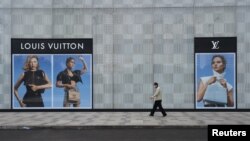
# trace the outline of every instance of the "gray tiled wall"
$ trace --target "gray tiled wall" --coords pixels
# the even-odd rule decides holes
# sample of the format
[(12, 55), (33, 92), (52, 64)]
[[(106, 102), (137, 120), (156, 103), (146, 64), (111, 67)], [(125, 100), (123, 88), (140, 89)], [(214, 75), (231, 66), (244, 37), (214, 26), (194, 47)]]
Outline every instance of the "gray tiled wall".
[(52, 22), (52, 9), (32, 9), (25, 9), (21, 8), (21, 9), (14, 8), (12, 9), (11, 10), (11, 37), (14, 38), (51, 38), (52, 36), (53, 27)]
[(113, 108), (113, 54), (113, 31), (114, 33), (113, 24), (113, 10), (111, 9), (100, 9), (95, 11), (93, 18), (93, 45), (94, 55), (93, 60), (94, 64), (93, 68), (94, 78), (93, 93), (94, 93), (93, 97), (94, 101), (94, 108)]
[(154, 46), (153, 59), (153, 71), (154, 81), (159, 82), (165, 95), (164, 100), (165, 107), (172, 108), (193, 108), (194, 99), (193, 88), (193, 78), (194, 70), (193, 66), (194, 61), (193, 56), (193, 52), (194, 25), (193, 23), (194, 17), (192, 8), (180, 8), (159, 8), (154, 11), (154, 29), (153, 33), (154, 37), (154, 41), (153, 48)]
[(11, 71), (10, 47), (11, 29), (11, 25), (8, 23), (11, 23), (11, 10), (9, 9), (0, 9), (0, 52), (0, 107), (5, 108), (9, 108), (10, 106), (10, 91), (11, 85), (10, 87), (11, 80), (10, 82), (11, 75), (10, 73)]
[(237, 23), (236, 24), (236, 32), (237, 30), (236, 36), (238, 37), (237, 44), (237, 60), (238, 67), (237, 70), (237, 82), (238, 91), (237, 89), (238, 95), (238, 108), (249, 108), (250, 106), (250, 101), (249, 103), (250, 95), (250, 60), (250, 47), (249, 49), (250, 43), (250, 14), (250, 7), (240, 7), (242, 8), (237, 8), (236, 15), (236, 19)]
[(128, 9), (115, 9), (113, 14), (114, 18), (114, 77), (114, 83), (114, 107), (119, 108), (144, 108), (149, 107), (150, 102), (149, 99), (149, 95), (152, 94), (153, 70), (153, 65), (152, 61), (153, 53), (153, 10), (149, 8), (145, 9)]
[(209, 37), (224, 36), (237, 36), (237, 81), (238, 109), (250, 108), (250, 57), (250, 15), (250, 0), (130, 0), (23, 0), (0, 0), (0, 108), (5, 109), (10, 109), (10, 89), (11, 79), (10, 38), (93, 38), (94, 55), (93, 60), (93, 98), (94, 108), (101, 109), (125, 109), (123, 108), (140, 109), (151, 108), (152, 104), (149, 98), (153, 91), (152, 82), (158, 81), (163, 91), (164, 107), (171, 109), (194, 109), (194, 49), (193, 38), (201, 36)]
[(92, 38), (93, 36), (93, 29), (94, 25), (93, 20), (93, 10), (87, 9), (63, 9), (59, 8), (57, 9), (53, 9), (53, 24), (52, 28), (53, 33), (53, 37), (58, 38)]
[(195, 21), (195, 36), (226, 36), (224, 37), (231, 36), (236, 36), (236, 23), (237, 25), (236, 18), (236, 7), (199, 7), (194, 9)]

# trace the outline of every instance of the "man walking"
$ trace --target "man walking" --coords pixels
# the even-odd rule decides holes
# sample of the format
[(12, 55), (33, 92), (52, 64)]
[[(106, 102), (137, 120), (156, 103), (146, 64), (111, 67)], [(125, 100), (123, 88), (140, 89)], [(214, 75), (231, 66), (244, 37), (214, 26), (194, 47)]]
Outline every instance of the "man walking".
[(151, 111), (149, 116), (154, 116), (155, 110), (156, 112), (156, 110), (158, 106), (163, 115), (163, 117), (167, 116), (167, 115), (164, 109), (163, 108), (161, 102), (162, 104), (162, 97), (160, 89), (160, 87), (159, 87), (157, 82), (154, 82), (154, 95), (150, 97), (150, 98), (154, 100), (154, 105), (152, 110)]

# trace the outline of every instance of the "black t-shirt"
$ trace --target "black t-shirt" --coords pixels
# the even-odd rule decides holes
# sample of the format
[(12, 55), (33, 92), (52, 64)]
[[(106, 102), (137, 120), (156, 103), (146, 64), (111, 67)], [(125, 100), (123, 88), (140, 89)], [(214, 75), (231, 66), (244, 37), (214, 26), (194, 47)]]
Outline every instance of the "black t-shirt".
[[(24, 74), (23, 82), (24, 80), (24, 85), (26, 85), (27, 89), (28, 90), (30, 91), (31, 89), (29, 85), (32, 84), (39, 86), (39, 85), (43, 85), (48, 83), (45, 79), (45, 74), (43, 70), (37, 70), (35, 71), (25, 71)], [(44, 91), (44, 89), (41, 89), (36, 92), (38, 92), (43, 93)]]
[(62, 84), (71, 84), (71, 81), (75, 81), (77, 84), (77, 82), (81, 82), (82, 83), (81, 75), (81, 71), (79, 70), (72, 71), (73, 75), (72, 77), (69, 76), (67, 72), (67, 69), (64, 69), (66, 70), (60, 72), (57, 76), (57, 81), (62, 81)]

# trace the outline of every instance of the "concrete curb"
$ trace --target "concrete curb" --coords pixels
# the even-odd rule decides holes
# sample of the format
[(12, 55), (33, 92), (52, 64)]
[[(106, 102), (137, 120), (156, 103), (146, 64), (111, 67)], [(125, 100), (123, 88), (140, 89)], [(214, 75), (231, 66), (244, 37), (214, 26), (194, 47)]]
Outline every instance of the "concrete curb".
[(70, 130), (78, 130), (95, 129), (169, 129), (173, 128), (174, 129), (184, 129), (188, 128), (197, 129), (203, 129), (208, 127), (205, 125), (190, 125), (180, 126), (176, 125), (162, 126), (147, 126), (137, 125), (121, 126), (117, 125), (119, 126), (0, 126), (0, 130), (45, 130), (43, 129), (63, 130), (65, 129)]

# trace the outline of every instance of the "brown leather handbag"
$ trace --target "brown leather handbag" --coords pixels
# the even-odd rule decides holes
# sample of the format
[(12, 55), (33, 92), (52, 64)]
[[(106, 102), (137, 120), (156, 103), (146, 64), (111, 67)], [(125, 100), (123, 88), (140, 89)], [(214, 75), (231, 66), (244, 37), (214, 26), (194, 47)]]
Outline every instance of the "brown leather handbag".
[(74, 103), (78, 102), (79, 100), (80, 102), (80, 92), (75, 89), (71, 89), (69, 90), (68, 91), (68, 101)]

